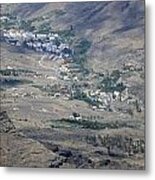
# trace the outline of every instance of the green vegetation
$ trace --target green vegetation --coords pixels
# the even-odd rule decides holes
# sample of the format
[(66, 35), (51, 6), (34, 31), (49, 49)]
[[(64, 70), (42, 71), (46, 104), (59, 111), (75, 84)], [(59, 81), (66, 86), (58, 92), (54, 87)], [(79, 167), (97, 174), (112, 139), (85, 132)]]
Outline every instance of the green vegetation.
[(2, 14), (1, 17), (5, 16), (6, 17), (9, 19), (0, 20), (0, 28), (3, 29), (9, 29), (15, 26), (17, 24), (15, 23), (17, 20), (18, 19), (14, 16), (8, 13), (4, 13), (6, 14)]
[(19, 85), (24, 84), (30, 84), (34, 82), (29, 80), (23, 79), (18, 80), (20, 79), (13, 79), (9, 78), (11, 79), (4, 79), (0, 81), (0, 86), (3, 87), (10, 87)]
[[(93, 145), (94, 146), (102, 145), (104, 147), (116, 147), (121, 151), (125, 153), (127, 153), (131, 156), (138, 153), (144, 153), (145, 151), (145, 144), (144, 140), (139, 138), (137, 139), (135, 139), (131, 136), (125, 136), (119, 135), (111, 136), (107, 134), (108, 135), (100, 136), (102, 135), (95, 136), (97, 135), (87, 135), (85, 138), (86, 142)], [(116, 155), (117, 157), (117, 152)], [(119, 156), (119, 153), (118, 154)]]
[(110, 74), (112, 75), (109, 75), (103, 78), (103, 81), (102, 79), (100, 87), (103, 91), (108, 92), (112, 92), (116, 91), (121, 92), (124, 90), (125, 90), (126, 86), (121, 82), (119, 83), (117, 82), (121, 76), (119, 70), (115, 70)]
[(121, 76), (121, 72), (118, 70), (114, 70), (111, 74), (111, 78), (115, 81), (113, 82), (117, 82), (118, 80)]
[[(50, 21), (51, 17), (57, 18), (66, 14), (66, 12), (62, 10), (54, 10), (56, 11), (52, 11), (48, 13), (43, 16), (41, 16), (34, 18), (28, 22), (30, 23), (28, 24), (39, 24), (37, 23), (41, 24), (36, 28), (36, 32), (39, 33), (45, 33), (47, 34), (52, 32), (52, 29), (50, 25)], [(33, 27), (34, 29), (34, 26), (30, 26)], [(33, 31), (32, 29), (31, 31)]]
[(59, 35), (62, 39), (62, 41), (67, 43), (71, 44), (75, 35), (73, 31), (71, 30), (62, 30), (57, 32), (55, 32), (59, 34)]
[(19, 76), (20, 74), (33, 73), (35, 72), (29, 70), (23, 69), (1, 69), (0, 72), (1, 75), (4, 76)]
[(73, 124), (79, 126), (81, 126), (81, 128), (88, 129), (94, 129), (94, 130), (99, 129), (103, 129), (106, 127), (103, 127), (103, 124), (99, 122), (95, 121), (81, 120), (76, 121), (78, 120), (64, 119), (63, 119), (60, 121), (67, 123)]
[(92, 129), (94, 130), (99, 129), (104, 129), (104, 126), (103, 128), (102, 123), (96, 121), (80, 120), (76, 121), (78, 120), (64, 119), (60, 119), (62, 120), (58, 120), (52, 121), (52, 123), (51, 127), (56, 128), (71, 127), (77, 128)]
[(31, 32), (35, 30), (35, 27), (31, 25), (31, 21), (29, 21), (21, 20), (19, 24), (19, 29), (22, 29), (26, 31), (31, 31)]
[(73, 48), (74, 50), (74, 56), (75, 62), (81, 65), (82, 66), (83, 66), (85, 61), (86, 61), (87, 57), (86, 52), (87, 54), (87, 52), (91, 46), (91, 42), (86, 39), (82, 38), (78, 40), (77, 39), (77, 43), (76, 41), (75, 44)]
[(2, 21), (4, 22), (0, 21), (0, 28), (2, 29), (6, 29), (7, 30), (13, 27), (14, 27), (15, 23), (14, 25), (14, 22), (10, 21)]
[(37, 29), (37, 33), (42, 33), (45, 34), (43, 33), (47, 34), (52, 32), (52, 30), (50, 24), (46, 22), (44, 22), (44, 23), (40, 25)]
[(51, 125), (52, 128), (79, 128), (86, 129), (99, 130), (107, 128), (111, 129), (124, 128), (122, 127), (135, 128), (139, 126), (131, 123), (133, 122), (120, 122), (122, 121), (118, 122), (119, 121), (112, 122), (108, 122), (102, 123), (98, 121), (88, 120), (80, 119), (82, 120), (70, 119), (66, 119), (65, 118), (58, 120), (53, 120), (49, 122), (53, 123)]
[(32, 85), (32, 87), (36, 88), (43, 92), (47, 92), (49, 96), (54, 96), (55, 93), (59, 92), (59, 87), (56, 85), (51, 86), (49, 85), (48, 84), (43, 86), (44, 85), (34, 85), (36, 84)]
[(18, 73), (13, 69), (9, 70), (11, 69), (7, 69), (3, 70), (1, 68), (0, 73), (1, 75), (6, 76), (18, 76)]
[(91, 42), (86, 39), (82, 38), (83, 39), (80, 39), (77, 41), (75, 47), (74, 45), (75, 54), (79, 55), (80, 53), (81, 55), (87, 53), (88, 50), (91, 46)]
[(76, 91), (72, 97), (72, 99), (75, 99), (83, 101), (89, 104), (89, 105), (96, 106), (97, 106), (102, 103), (98, 102), (94, 99), (89, 97), (79, 89), (76, 89)]
[(4, 20), (2, 20), (0, 21), (0, 25), (2, 29), (6, 29), (7, 30), (13, 28), (17, 28), (22, 29), (26, 31), (34, 31), (35, 29), (34, 25), (33, 27), (32, 25), (32, 21), (28, 20), (29, 21), (23, 20), (16, 19), (18, 18), (10, 15), (7, 16), (8, 19)]
[(121, 149), (125, 152), (128, 152), (130, 155), (132, 149), (133, 154), (142, 153), (146, 152), (145, 151), (145, 143), (143, 139), (135, 139), (132, 137), (128, 136), (124, 136), (120, 135), (112, 136), (107, 135), (102, 137), (102, 135), (101, 137), (99, 134), (98, 139), (104, 147), (116, 146)]

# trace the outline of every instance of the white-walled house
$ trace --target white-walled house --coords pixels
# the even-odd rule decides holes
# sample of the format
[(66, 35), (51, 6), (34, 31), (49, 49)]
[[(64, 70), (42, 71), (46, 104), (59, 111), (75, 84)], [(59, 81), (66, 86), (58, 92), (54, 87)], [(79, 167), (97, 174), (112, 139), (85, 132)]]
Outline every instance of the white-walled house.
[(36, 34), (35, 38), (36, 36), (36, 40), (37, 39), (43, 40), (47, 38), (49, 36), (46, 34)]
[[(33, 49), (38, 52), (46, 52), (50, 54), (54, 54), (57, 60), (60, 59), (65, 59), (70, 57), (70, 52), (71, 50), (67, 44), (61, 42), (61, 39), (57, 33), (53, 34), (53, 33), (51, 34), (35, 33), (27, 31), (15, 29), (11, 29), (9, 30), (4, 30), (3, 33), (3, 37), (2, 39), (8, 43), (12, 44), (10, 45), (18, 46), (27, 45), (24, 47), (27, 47)], [(59, 37), (59, 41), (60, 45), (58, 47), (56, 44), (55, 39), (58, 39)]]

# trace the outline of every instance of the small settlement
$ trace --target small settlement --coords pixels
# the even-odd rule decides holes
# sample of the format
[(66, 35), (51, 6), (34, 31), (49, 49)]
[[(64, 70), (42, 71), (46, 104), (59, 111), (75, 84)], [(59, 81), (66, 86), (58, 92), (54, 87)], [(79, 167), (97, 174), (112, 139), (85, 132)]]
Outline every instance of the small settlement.
[(56, 33), (55, 35), (54, 33), (46, 34), (37, 33), (27, 32), (23, 30), (14, 29), (11, 29), (7, 30), (3, 30), (2, 37), (4, 41), (14, 46), (22, 46), (23, 48), (27, 48), (33, 50), (37, 52), (47, 53), (50, 55), (54, 55), (61, 59), (62, 58), (67, 58), (71, 57), (72, 53), (72, 51), (69, 46), (61, 41), (61, 37)]
[[(54, 59), (56, 57), (57, 60), (67, 60), (62, 62), (59, 68), (59, 79), (65, 83), (60, 84), (50, 85), (48, 84), (38, 88), (54, 98), (62, 97), (67, 100), (71, 100), (75, 99), (83, 101), (87, 103), (94, 110), (111, 111), (115, 110), (112, 105), (114, 102), (118, 101), (130, 103), (140, 104), (140, 100), (137, 100), (133, 95), (129, 94), (128, 88), (126, 84), (122, 81), (121, 74), (130, 71), (136, 71), (135, 64), (124, 64), (122, 72), (115, 70), (109, 75), (101, 74), (93, 72), (89, 73), (88, 71), (86, 76), (83, 70), (80, 65), (73, 60), (74, 50), (70, 48), (68, 44), (63, 41), (61, 37), (58, 33), (37, 33), (23, 30), (23, 29), (10, 28), (1, 30), (1, 40), (13, 46), (26, 48), (42, 54), (48, 54), (50, 59)], [(10, 20), (7, 16), (2, 16), (0, 21), (5, 22)], [(96, 78), (95, 83), (91, 83), (93, 78)], [(13, 71), (13, 69), (8, 68), (8, 71)], [(138, 67), (138, 70), (141, 70), (141, 68)], [(143, 109), (143, 106), (138, 109)], [(48, 80), (51, 78), (47, 76)], [(1, 70), (1, 74), (3, 73)]]

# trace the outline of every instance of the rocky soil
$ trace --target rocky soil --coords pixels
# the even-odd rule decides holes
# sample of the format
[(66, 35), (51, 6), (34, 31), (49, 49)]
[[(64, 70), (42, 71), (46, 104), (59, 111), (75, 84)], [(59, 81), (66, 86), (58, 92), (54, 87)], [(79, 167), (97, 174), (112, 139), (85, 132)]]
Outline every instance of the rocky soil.
[[(145, 96), (144, 91), (145, 77), (144, 26), (144, 2), (140, 0), (135, 1), (110, 2), (59, 3), (23, 4), (5, 4), (1, 6), (1, 13), (7, 12), (14, 16), (19, 16), (30, 23), (37, 28), (43, 27), (48, 24), (53, 31), (61, 34), (73, 49), (79, 48), (79, 43), (84, 37), (87, 46), (85, 53), (75, 58), (82, 61), (82, 68), (90, 71), (89, 76), (79, 74), (91, 84), (93, 89), (100, 85), (100, 79), (104, 78), (107, 74), (111, 75), (113, 71), (122, 73), (119, 81), (128, 88), (128, 99), (124, 101), (114, 101), (111, 108), (107, 109), (93, 109), (88, 102), (80, 99), (66, 99), (62, 97), (53, 98), (48, 89), (57, 83), (70, 86), (72, 82), (63, 80), (58, 76), (60, 61), (50, 61), (48, 57), (41, 61), (44, 55), (17, 47), (1, 42), (1, 67), (4, 71), (11, 68), (19, 72), (18, 76), (14, 75), (1, 74), (2, 79), (0, 88), (1, 92), (0, 127), (0, 166), (19, 167), (68, 168), (121, 169), (126, 169), (145, 170)], [(68, 40), (65, 33), (71, 28), (75, 35)], [(79, 113), (82, 117), (80, 120), (69, 118), (75, 112)], [(46, 77), (56, 77), (52, 79)]]

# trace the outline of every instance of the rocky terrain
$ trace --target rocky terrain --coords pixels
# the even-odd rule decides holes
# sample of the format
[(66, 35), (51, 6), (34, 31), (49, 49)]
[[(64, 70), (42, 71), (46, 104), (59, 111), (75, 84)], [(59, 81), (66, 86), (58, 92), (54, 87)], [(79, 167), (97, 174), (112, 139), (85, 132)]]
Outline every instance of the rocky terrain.
[(1, 5), (1, 9), (0, 28), (1, 36), (0, 40), (1, 44), (1, 67), (0, 71), (1, 79), (0, 83), (1, 97), (0, 122), (0, 166), (28, 167), (69, 168), (120, 169), (130, 169), (141, 170), (145, 169), (145, 96), (144, 92), (145, 74), (144, 30), (145, 26), (144, 18), (144, 2), (141, 0), (136, 1), (80, 2), (17, 4), (5, 4)]

